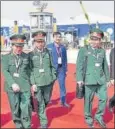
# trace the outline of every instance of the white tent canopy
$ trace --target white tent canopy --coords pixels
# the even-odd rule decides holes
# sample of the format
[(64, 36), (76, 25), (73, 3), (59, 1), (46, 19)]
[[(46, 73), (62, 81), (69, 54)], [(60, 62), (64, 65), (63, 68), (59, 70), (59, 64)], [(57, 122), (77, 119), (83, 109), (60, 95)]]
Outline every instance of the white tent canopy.
[[(108, 17), (109, 16), (105, 16), (98, 14), (94, 14), (96, 13), (89, 12), (88, 14), (90, 22), (91, 24), (95, 23), (94, 24), (98, 21), (100, 23), (114, 23), (114, 18)], [(69, 16), (69, 18), (64, 20), (64, 21), (56, 23), (59, 25), (64, 25), (71, 24), (69, 25), (74, 24), (87, 24), (88, 23), (83, 13), (79, 15), (72, 18), (72, 20)], [(58, 22), (58, 19), (57, 20)]]
[[(114, 23), (114, 18), (113, 18), (106, 16), (105, 16), (98, 14), (90, 12), (88, 12), (89, 19), (91, 24), (93, 24), (94, 22), (94, 24), (98, 21), (100, 23)], [(87, 24), (88, 23), (83, 13), (77, 16), (75, 16), (72, 20), (69, 16), (68, 19), (64, 19), (64, 21), (60, 22), (59, 23), (57, 18), (57, 25), (66, 25), (71, 24), (69, 25), (76, 24)], [(7, 26), (12, 27), (14, 24), (14, 20), (6, 19), (7, 18), (2, 18), (1, 21), (1, 26)], [(29, 27), (29, 21), (19, 20), (18, 21), (18, 25), (20, 26), (24, 25), (28, 25)]]

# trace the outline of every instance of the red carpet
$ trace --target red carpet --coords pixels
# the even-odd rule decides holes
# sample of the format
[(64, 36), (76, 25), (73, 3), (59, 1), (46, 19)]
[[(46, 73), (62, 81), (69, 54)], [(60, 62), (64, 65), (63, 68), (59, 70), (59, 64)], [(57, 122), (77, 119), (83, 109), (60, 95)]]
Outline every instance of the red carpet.
[[(57, 81), (55, 85), (54, 84), (53, 94), (52, 98), (53, 104), (49, 104), (47, 108), (47, 112), (49, 123), (49, 128), (88, 128), (84, 120), (84, 101), (82, 100), (76, 99), (75, 96), (76, 84), (74, 75), (75, 69), (75, 65), (71, 64), (69, 64), (68, 67), (68, 74), (66, 79), (67, 97), (67, 101), (71, 106), (72, 107), (68, 109), (60, 106), (59, 95), (59, 89)], [(12, 120), (12, 118), (8, 101), (6, 93), (3, 91), (4, 79), (2, 75), (1, 82), (1, 121), (1, 128), (15, 128), (15, 126)], [(109, 111), (107, 107), (104, 115), (104, 120), (106, 123), (108, 128), (114, 128), (114, 114), (110, 112)], [(35, 112), (32, 115), (32, 126), (33, 128), (37, 128), (39, 125), (39, 120)], [(96, 112), (98, 101), (97, 97), (95, 97), (93, 103), (93, 107), (92, 112), (93, 116)], [(109, 87), (111, 88), (108, 88), (108, 94), (109, 98), (112, 97), (114, 91), (113, 87)], [(97, 126), (96, 124), (95, 127), (99, 128), (98, 124)]]

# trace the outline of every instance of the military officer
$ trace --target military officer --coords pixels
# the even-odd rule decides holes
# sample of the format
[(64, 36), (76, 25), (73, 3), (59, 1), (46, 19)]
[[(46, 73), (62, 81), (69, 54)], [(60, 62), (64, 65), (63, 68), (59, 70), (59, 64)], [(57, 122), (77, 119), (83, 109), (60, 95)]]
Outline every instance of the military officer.
[[(79, 51), (77, 59), (76, 68), (77, 73), (76, 76), (77, 82), (80, 86), (81, 85), (84, 83), (85, 87), (85, 95), (84, 99), (85, 103), (84, 102), (85, 110), (85, 120), (89, 127), (93, 128), (93, 120), (91, 112), (92, 108), (92, 103), (94, 96), (95, 92), (97, 93), (99, 100), (99, 104), (97, 112), (95, 116), (95, 120), (99, 123), (99, 125), (105, 128), (106, 126), (103, 120), (103, 116), (107, 100), (107, 87), (109, 84), (110, 79), (109, 74), (108, 66), (106, 58), (105, 50), (101, 47), (101, 40), (103, 37), (103, 32), (99, 29), (95, 28), (91, 30), (90, 35), (90, 43), (87, 48), (85, 47), (81, 48)], [(83, 82), (83, 69), (84, 65), (86, 65), (86, 68), (85, 79)], [(87, 64), (85, 64), (84, 63), (85, 58), (87, 55)]]
[(110, 76), (112, 84), (114, 85), (114, 57), (115, 47), (111, 49), (110, 56)]
[(11, 109), (13, 120), (16, 126), (16, 128), (30, 128), (31, 126), (30, 122), (31, 120), (31, 112), (30, 95), (30, 88), (29, 73), (29, 58), (28, 54), (27, 54), (22, 51), (23, 49), (25, 37), (22, 35), (17, 34), (10, 37), (10, 38), (12, 45), (12, 49), (10, 53), (3, 56), (2, 59), (2, 71), (4, 75), (5, 79), (5, 90), (7, 93)]
[(40, 31), (36, 31), (38, 32), (33, 33), (34, 45), (35, 47), (33, 51), (31, 53), (30, 51), (31, 69), (31, 79), (32, 89), (34, 92), (34, 96), (37, 100), (38, 104), (38, 112), (37, 112), (39, 116), (41, 127), (42, 128), (47, 128), (48, 121), (47, 118), (46, 114), (45, 109), (50, 100), (52, 88), (52, 84), (55, 79), (56, 81), (56, 72), (55, 68), (54, 68), (52, 63), (52, 59), (50, 55), (50, 51), (49, 50), (45, 48), (45, 36), (46, 36), (45, 32)]
[[(115, 84), (114, 79), (115, 81), (114, 70), (115, 65), (114, 62), (114, 57), (115, 47), (111, 49), (110, 56), (110, 76), (112, 85), (114, 86)], [(112, 113), (114, 106), (115, 108), (115, 93), (113, 96), (109, 101), (109, 108)]]

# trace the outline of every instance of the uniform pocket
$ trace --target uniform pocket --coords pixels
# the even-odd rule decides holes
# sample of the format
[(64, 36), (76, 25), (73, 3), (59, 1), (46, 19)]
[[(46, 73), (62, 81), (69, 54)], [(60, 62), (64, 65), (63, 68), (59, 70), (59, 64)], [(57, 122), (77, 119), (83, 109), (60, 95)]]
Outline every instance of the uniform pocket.
[(23, 60), (23, 64), (27, 65), (28, 63), (29, 65), (29, 61), (27, 60)]
[(15, 60), (9, 60), (8, 65), (10, 66), (14, 66), (15, 64)]
[(37, 56), (33, 56), (32, 61), (33, 66), (35, 67), (39, 67), (39, 57)]
[(40, 76), (39, 69), (34, 69), (34, 77), (36, 78)]
[(103, 62), (104, 56), (105, 55), (100, 54), (98, 57), (98, 62), (101, 63)]

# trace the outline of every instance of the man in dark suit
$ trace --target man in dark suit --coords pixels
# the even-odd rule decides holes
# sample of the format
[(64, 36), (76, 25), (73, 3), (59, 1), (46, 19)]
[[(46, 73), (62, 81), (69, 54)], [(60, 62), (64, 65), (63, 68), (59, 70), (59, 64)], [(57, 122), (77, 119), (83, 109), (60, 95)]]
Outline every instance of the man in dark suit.
[(70, 107), (69, 106), (66, 102), (66, 94), (65, 81), (67, 70), (67, 56), (66, 47), (65, 49), (64, 45), (61, 44), (61, 38), (62, 40), (61, 33), (59, 32), (54, 32), (53, 35), (54, 42), (52, 43), (47, 45), (47, 48), (51, 50), (51, 52), (53, 60), (53, 64), (57, 71), (57, 78), (59, 83), (60, 89), (60, 93), (61, 105), (66, 107)]

